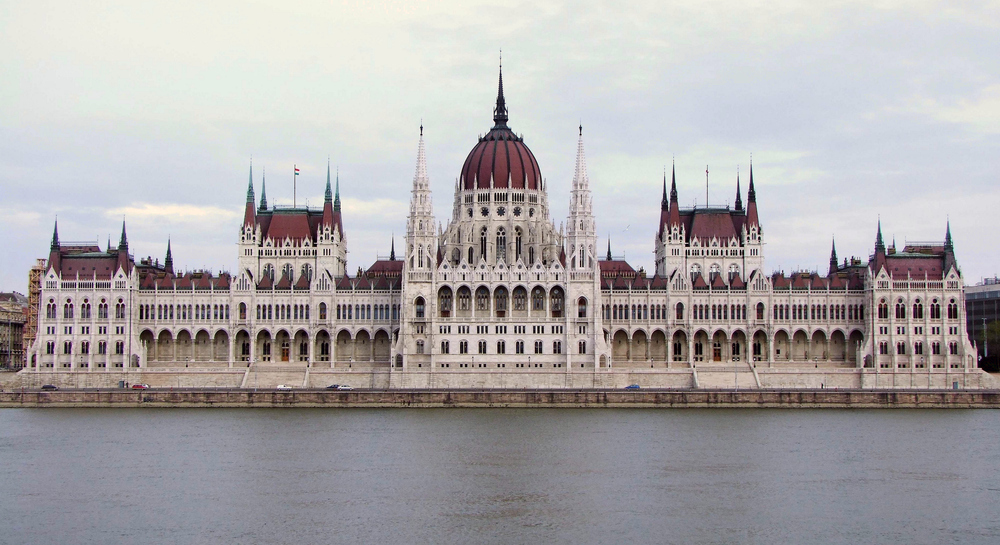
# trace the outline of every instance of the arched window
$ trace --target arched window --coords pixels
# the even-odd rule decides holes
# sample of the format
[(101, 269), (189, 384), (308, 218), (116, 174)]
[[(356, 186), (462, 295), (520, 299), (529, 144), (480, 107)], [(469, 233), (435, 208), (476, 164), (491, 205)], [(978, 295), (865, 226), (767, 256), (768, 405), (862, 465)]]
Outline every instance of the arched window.
[(321, 302), (319, 306), (319, 319), (322, 320), (326, 320), (327, 318), (327, 306), (325, 302)]
[(246, 320), (246, 312), (247, 308), (245, 303), (241, 302), (239, 306), (239, 319), (242, 320)]
[(581, 296), (578, 300), (578, 318), (587, 318), (587, 299)]
[(551, 307), (552, 317), (561, 317), (564, 309), (564, 294), (562, 289), (558, 286), (551, 289)]
[(416, 314), (415, 314), (417, 318), (423, 318), (425, 311), (425, 302), (422, 296), (415, 299), (415, 310)]
[(496, 289), (494, 293), (494, 302), (496, 314), (497, 317), (504, 317), (507, 309), (508, 299), (508, 294), (507, 289), (501, 286)]
[(291, 280), (293, 272), (293, 266), (290, 262), (283, 265), (282, 272), (282, 277)]
[(518, 311), (522, 311), (526, 310), (526, 305), (527, 293), (524, 287), (516, 287), (513, 292), (513, 310)]
[(497, 257), (496, 259), (498, 263), (502, 261), (506, 263), (506, 250), (507, 242), (506, 231), (504, 227), (500, 227), (497, 229), (496, 242), (496, 249)]
[(449, 317), (452, 309), (452, 290), (448, 287), (443, 287), (439, 292), (439, 303), (440, 315), (443, 317)]
[(489, 290), (485, 287), (479, 287), (476, 292), (476, 311), (489, 311)]
[(469, 288), (465, 287), (460, 287), (457, 294), (458, 304), (458, 310), (468, 310), (472, 307), (470, 306), (471, 300), (471, 292)]
[(545, 294), (544, 290), (540, 287), (535, 287), (532, 292), (532, 311), (541, 311), (545, 310)]
[(914, 302), (913, 308), (913, 312), (912, 317), (915, 319), (923, 319), (923, 304), (919, 299)]
[(896, 319), (906, 319), (906, 307), (905, 302), (904, 304), (901, 298), (897, 303), (895, 307), (895, 315)]
[(307, 280), (311, 282), (312, 278), (312, 266), (309, 264), (303, 264), (301, 268), (301, 276), (304, 276)]
[(472, 246), (471, 245), (468, 249), (468, 260), (467, 260), (470, 265), (473, 264), (474, 250)]
[(683, 320), (684, 318), (684, 307), (683, 303), (678, 302), (676, 306), (676, 312), (675, 316), (676, 320)]

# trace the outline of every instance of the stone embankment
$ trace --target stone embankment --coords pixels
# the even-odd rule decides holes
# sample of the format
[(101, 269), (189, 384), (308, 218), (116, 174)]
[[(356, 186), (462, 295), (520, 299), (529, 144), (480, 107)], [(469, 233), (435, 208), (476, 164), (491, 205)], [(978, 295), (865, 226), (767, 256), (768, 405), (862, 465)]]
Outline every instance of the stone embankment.
[(994, 390), (814, 390), (658, 390), (526, 389), (409, 390), (379, 389), (344, 391), (309, 389), (284, 390), (220, 389), (84, 389), (49, 391), (28, 390), (0, 392), (0, 407), (122, 407), (238, 407), (242, 408), (309, 407), (354, 408), (412, 407), (439, 408), (455, 407), (478, 408), (498, 407), (567, 408), (911, 408), (1000, 408), (1000, 391)]

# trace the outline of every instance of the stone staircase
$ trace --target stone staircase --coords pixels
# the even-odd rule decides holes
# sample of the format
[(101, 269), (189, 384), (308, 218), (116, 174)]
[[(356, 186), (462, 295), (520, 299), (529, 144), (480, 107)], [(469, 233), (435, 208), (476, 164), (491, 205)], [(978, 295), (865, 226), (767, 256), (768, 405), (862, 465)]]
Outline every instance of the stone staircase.
[(720, 365), (702, 365), (695, 367), (698, 388), (707, 389), (760, 389), (759, 380), (749, 365), (724, 366)]
[(295, 388), (302, 388), (307, 383), (308, 369), (305, 364), (295, 366), (270, 364), (254, 364), (248, 369), (241, 387), (247, 388), (272, 389), (280, 385), (285, 385)]

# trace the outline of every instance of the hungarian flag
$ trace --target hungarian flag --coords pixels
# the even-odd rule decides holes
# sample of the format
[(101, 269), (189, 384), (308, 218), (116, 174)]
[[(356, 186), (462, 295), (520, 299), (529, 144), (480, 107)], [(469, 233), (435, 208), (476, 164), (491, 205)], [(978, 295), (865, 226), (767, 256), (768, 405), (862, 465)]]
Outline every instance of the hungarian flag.
[(301, 173), (300, 172), (298, 168), (293, 165), (294, 171), (294, 175), (297, 176)]

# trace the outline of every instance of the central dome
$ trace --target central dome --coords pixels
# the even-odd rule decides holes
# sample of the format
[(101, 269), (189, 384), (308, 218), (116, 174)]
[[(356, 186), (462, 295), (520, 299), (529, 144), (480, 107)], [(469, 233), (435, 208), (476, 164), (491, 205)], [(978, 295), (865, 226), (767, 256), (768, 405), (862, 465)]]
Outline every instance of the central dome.
[(491, 179), (495, 188), (529, 189), (534, 190), (539, 189), (541, 178), (540, 170), (536, 159), (528, 147), (524, 144), (523, 139), (514, 134), (507, 125), (508, 116), (503, 94), (501, 70), (497, 102), (494, 114), (494, 126), (477, 144), (470, 152), (463, 166), (460, 181), (465, 190), (490, 188)]

